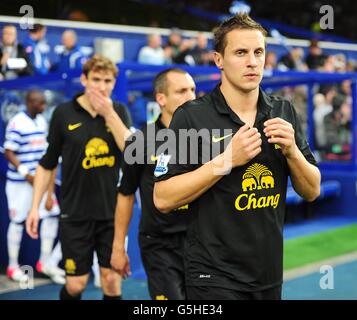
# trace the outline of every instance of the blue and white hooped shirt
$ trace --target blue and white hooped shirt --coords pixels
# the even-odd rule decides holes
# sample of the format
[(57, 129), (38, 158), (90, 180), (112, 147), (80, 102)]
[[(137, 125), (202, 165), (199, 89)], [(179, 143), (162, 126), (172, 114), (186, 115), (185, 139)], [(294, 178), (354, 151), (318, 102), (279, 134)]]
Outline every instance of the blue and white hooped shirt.
[[(48, 127), (47, 122), (43, 116), (39, 113), (34, 120), (25, 112), (20, 112), (10, 120), (7, 126), (5, 136), (4, 148), (13, 151), (20, 162), (28, 168), (31, 175), (35, 175), (36, 168), (47, 148), (47, 140), (46, 142)], [(19, 174), (14, 166), (10, 162), (8, 165), (7, 178), (9, 181), (20, 182), (25, 181), (24, 177)]]

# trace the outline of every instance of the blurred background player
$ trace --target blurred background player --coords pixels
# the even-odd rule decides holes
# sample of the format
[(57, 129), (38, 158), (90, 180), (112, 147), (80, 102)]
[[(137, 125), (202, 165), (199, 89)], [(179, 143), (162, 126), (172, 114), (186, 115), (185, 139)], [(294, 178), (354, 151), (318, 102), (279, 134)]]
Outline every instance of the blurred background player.
[[(7, 176), (6, 190), (10, 219), (7, 236), (8, 240), (8, 244), (9, 264), (7, 270), (7, 274), (9, 278), (16, 281), (20, 281), (24, 275), (19, 266), (18, 258), (23, 231), (23, 224), (31, 207), (32, 194), (33, 190), (32, 186), (36, 167), (46, 149), (47, 124), (45, 119), (41, 114), (45, 108), (45, 98), (41, 91), (32, 90), (27, 93), (26, 100), (27, 107), (26, 111), (21, 112), (11, 119), (6, 130), (6, 137), (4, 145), (6, 158), (9, 162)], [(41, 251), (40, 258), (37, 264), (37, 270), (50, 276), (53, 281), (57, 283), (64, 283), (64, 271), (56, 267), (50, 267), (46, 263), (51, 254), (55, 238), (57, 237), (59, 208), (54, 192), (54, 179), (52, 179), (47, 195), (42, 201), (40, 208), (40, 217), (43, 218), (40, 231), (41, 237)]]
[[(142, 131), (137, 131), (137, 134), (144, 134), (144, 148), (136, 151), (139, 159), (141, 154), (145, 162), (141, 164), (137, 163), (130, 165), (123, 161), (122, 174), (120, 181), (116, 212), (115, 239), (114, 238), (111, 263), (113, 268), (119, 272), (124, 278), (130, 274), (129, 261), (125, 246), (125, 240), (133, 210), (136, 189), (140, 188), (142, 212), (139, 230), (139, 243), (142, 260), (147, 275), (150, 295), (153, 300), (166, 299), (182, 300), (186, 298), (184, 286), (184, 274), (183, 257), (184, 241), (189, 215), (188, 205), (182, 207), (167, 216), (160, 213), (155, 207), (153, 202), (154, 172), (156, 160), (157, 150), (163, 143), (155, 140), (158, 131), (168, 128), (174, 112), (180, 106), (186, 102), (195, 98), (195, 83), (191, 76), (185, 71), (181, 69), (168, 69), (159, 73), (154, 80), (155, 98), (161, 109), (161, 114), (155, 122), (144, 127)], [(149, 154), (148, 145), (153, 146), (155, 154)]]

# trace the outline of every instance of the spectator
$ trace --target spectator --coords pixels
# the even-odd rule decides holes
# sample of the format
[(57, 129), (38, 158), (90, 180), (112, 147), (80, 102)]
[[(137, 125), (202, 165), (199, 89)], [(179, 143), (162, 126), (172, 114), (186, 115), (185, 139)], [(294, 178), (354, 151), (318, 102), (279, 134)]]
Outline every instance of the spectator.
[(265, 65), (265, 70), (273, 70), (277, 68), (277, 57), (275, 52), (273, 51), (268, 51), (266, 52)]
[(303, 59), (304, 53), (301, 47), (293, 47), (289, 52), (289, 53), (281, 58), (279, 63), (280, 69), (282, 66), (290, 70), (308, 71), (307, 65), (304, 63)]
[(138, 61), (139, 63), (155, 65), (163, 65), (167, 63), (167, 58), (165, 54), (164, 50), (161, 46), (162, 40), (161, 41), (161, 36), (158, 34), (150, 34), (147, 39), (148, 43), (147, 45), (140, 49), (138, 57)]
[(49, 51), (49, 47), (45, 41), (46, 29), (45, 25), (35, 23), (32, 30), (30, 28), (28, 37), (25, 39), (24, 44), (25, 49), (32, 63), (34, 68), (35, 74), (39, 74), (43, 75), (48, 73), (50, 69), (50, 62), (48, 56)]
[(352, 96), (352, 91), (351, 84), (352, 86), (351, 80), (347, 79), (343, 81), (342, 82), (339, 89), (339, 93), (346, 96)]
[(339, 95), (335, 97), (334, 96), (332, 104), (333, 108), (332, 112), (325, 116), (324, 121), (325, 133), (327, 144), (327, 159), (333, 160), (336, 159), (350, 159), (351, 143), (351, 115), (352, 113), (351, 98), (345, 96)]
[(306, 58), (306, 63), (309, 69), (311, 70), (315, 70), (322, 66), (326, 56), (323, 54), (322, 49), (318, 46), (318, 41), (314, 40), (312, 40), (310, 44), (309, 51), (309, 52)]
[(167, 44), (165, 47), (165, 49), (170, 58), (171, 62), (177, 64), (187, 64), (186, 60), (185, 62), (185, 57), (188, 53), (191, 50), (195, 47), (197, 43), (196, 39), (187, 39), (183, 40), (182, 37), (181, 31), (179, 29), (173, 28), (169, 36)]
[(170, 34), (168, 38), (168, 41), (165, 47), (165, 50), (170, 54), (170, 58), (172, 63), (177, 63), (177, 58), (181, 53), (182, 37), (181, 32), (179, 29), (173, 28), (175, 29), (172, 29)]
[(55, 71), (65, 72), (71, 69), (81, 69), (83, 65), (87, 59), (80, 50), (80, 49), (77, 45), (77, 34), (72, 30), (65, 30), (62, 35), (62, 43), (64, 47), (64, 51), (60, 54), (59, 61), (54, 67)]
[(313, 115), (315, 127), (315, 137), (317, 150), (325, 147), (326, 143), (326, 137), (325, 133), (324, 120), (325, 116), (331, 112), (333, 107), (329, 104), (328, 104), (324, 95), (320, 93), (317, 93), (314, 97), (313, 101), (314, 103), (314, 108)]
[(32, 65), (28, 56), (25, 51), (23, 46), (17, 42), (17, 30), (15, 26), (11, 25), (5, 25), (2, 30), (2, 37), (0, 47), (0, 80), (5, 79), (11, 79), (16, 78), (19, 76), (31, 75), (33, 72)]
[(191, 42), (196, 44), (195, 45), (192, 49), (187, 49), (184, 58), (185, 63), (189, 64), (190, 65), (208, 65), (213, 64), (213, 56), (212, 52), (208, 49), (208, 40), (205, 34), (203, 33), (199, 33), (196, 38), (196, 39)]
[(357, 70), (357, 62), (354, 60), (348, 60), (346, 66), (346, 72), (356, 72)]

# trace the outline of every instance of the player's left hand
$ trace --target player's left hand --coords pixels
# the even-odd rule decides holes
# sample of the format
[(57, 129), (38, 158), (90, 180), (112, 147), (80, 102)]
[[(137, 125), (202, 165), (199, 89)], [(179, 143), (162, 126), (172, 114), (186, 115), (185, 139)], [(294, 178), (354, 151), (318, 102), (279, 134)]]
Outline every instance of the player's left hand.
[(113, 106), (113, 102), (111, 98), (104, 95), (100, 92), (92, 89), (93, 90), (88, 90), (87, 93), (89, 100), (92, 106), (97, 113), (104, 118), (105, 118), (111, 115), (111, 114), (114, 110)]
[(264, 124), (265, 128), (264, 127), (264, 132), (267, 138), (269, 143), (276, 144), (280, 147), (283, 154), (286, 158), (293, 158), (296, 154), (298, 150), (295, 140), (295, 132), (293, 126), (288, 122), (282, 119), (277, 117), (272, 119), (267, 120)]

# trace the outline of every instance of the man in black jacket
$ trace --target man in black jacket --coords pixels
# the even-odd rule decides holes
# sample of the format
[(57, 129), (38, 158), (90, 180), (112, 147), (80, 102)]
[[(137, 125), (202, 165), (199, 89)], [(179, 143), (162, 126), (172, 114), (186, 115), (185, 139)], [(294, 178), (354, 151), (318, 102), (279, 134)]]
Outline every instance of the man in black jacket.
[(2, 32), (2, 41), (0, 47), (0, 79), (12, 79), (21, 76), (31, 75), (33, 71), (32, 65), (28, 56), (24, 48), (21, 44), (17, 43), (17, 30), (15, 26), (11, 25), (4, 25)]

